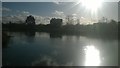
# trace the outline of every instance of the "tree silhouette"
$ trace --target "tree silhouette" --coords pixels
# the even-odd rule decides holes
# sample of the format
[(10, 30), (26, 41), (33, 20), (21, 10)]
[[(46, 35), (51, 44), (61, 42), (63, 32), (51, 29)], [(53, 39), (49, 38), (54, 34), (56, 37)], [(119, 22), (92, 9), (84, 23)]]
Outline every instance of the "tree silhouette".
[(52, 18), (50, 21), (51, 28), (52, 27), (57, 27), (58, 28), (62, 26), (62, 19), (60, 19)]
[(35, 25), (35, 18), (31, 15), (27, 17), (26, 22), (27, 25)]

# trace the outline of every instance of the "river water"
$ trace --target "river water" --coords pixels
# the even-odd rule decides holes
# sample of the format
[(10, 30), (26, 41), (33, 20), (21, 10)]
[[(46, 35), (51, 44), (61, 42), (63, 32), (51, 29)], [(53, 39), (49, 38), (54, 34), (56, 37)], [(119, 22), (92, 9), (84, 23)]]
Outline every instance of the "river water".
[(56, 35), (44, 32), (28, 32), (24, 33), (20, 32), (8, 32), (8, 34), (12, 36), (9, 41), (7, 47), (2, 49), (2, 56), (3, 56), (2, 60), (2, 64), (5, 65), (9, 65), (34, 66), (43, 66), (41, 65), (50, 66), (117, 66), (118, 64), (118, 40), (104, 39), (88, 37), (84, 36), (72, 35)]

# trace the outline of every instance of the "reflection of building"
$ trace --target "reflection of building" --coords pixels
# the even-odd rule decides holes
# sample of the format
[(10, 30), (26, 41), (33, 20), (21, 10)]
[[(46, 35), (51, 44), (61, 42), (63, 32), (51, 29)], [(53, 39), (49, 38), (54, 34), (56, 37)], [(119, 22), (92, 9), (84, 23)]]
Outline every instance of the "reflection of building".
[(26, 24), (31, 25), (35, 25), (35, 20), (33, 16), (31, 15), (29, 16), (28, 16), (26, 20)]
[(62, 19), (60, 19), (52, 18), (50, 21), (50, 25), (54, 27), (58, 27), (62, 26)]

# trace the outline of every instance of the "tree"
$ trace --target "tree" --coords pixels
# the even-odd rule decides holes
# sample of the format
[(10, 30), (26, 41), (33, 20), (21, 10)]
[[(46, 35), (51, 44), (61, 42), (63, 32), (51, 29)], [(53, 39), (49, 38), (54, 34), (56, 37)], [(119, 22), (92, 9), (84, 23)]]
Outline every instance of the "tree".
[(111, 19), (110, 23), (112, 23), (116, 24), (117, 22), (115, 20)]
[(27, 17), (26, 22), (27, 25), (35, 25), (35, 18), (31, 15)]
[(50, 25), (53, 27), (58, 27), (58, 28), (62, 26), (62, 19), (60, 19), (52, 18), (50, 21)]

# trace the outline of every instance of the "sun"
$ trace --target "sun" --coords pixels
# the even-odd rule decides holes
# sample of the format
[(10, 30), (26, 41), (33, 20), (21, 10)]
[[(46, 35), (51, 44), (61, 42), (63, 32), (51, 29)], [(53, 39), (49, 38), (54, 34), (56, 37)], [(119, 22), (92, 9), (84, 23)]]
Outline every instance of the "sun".
[(84, 7), (92, 11), (96, 11), (97, 9), (101, 7), (103, 0), (82, 0), (80, 1)]

